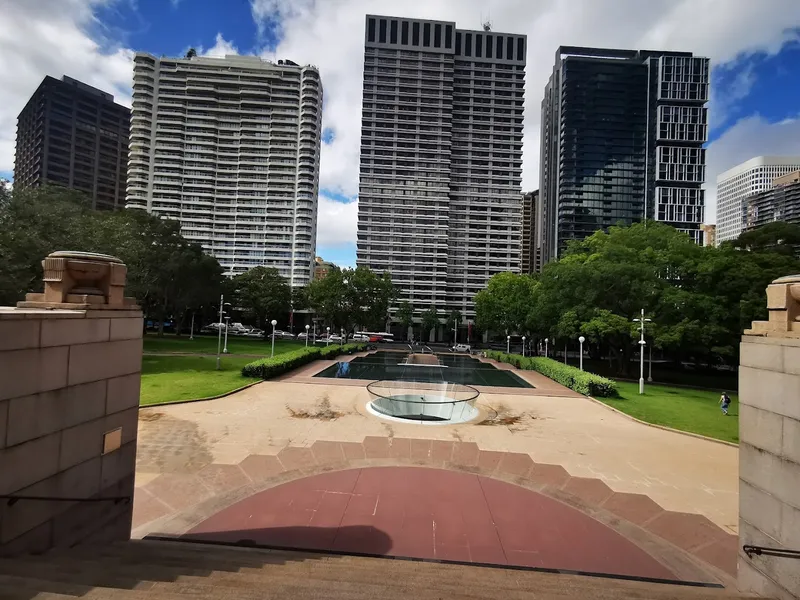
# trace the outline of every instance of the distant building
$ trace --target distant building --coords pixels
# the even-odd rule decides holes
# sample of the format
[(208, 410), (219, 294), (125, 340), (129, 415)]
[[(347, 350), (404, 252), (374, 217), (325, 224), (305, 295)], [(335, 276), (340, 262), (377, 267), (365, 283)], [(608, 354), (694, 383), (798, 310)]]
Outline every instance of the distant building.
[(541, 261), (547, 262), (561, 256), (570, 240), (582, 240), (596, 231), (621, 223), (627, 225), (648, 218), (667, 223), (686, 233), (698, 244), (702, 243), (701, 225), (704, 221), (705, 144), (708, 131), (709, 59), (682, 52), (561, 47), (556, 51), (555, 64), (542, 101), (539, 210), (542, 227)]
[(318, 68), (285, 60), (274, 62), (251, 56), (161, 58), (142, 52), (135, 54), (133, 76), (133, 100), (127, 206), (180, 222), (182, 235), (216, 258), (228, 275), (237, 275), (257, 266), (274, 267), (294, 288), (308, 284), (312, 277), (315, 254), (323, 93)]
[(47, 75), (18, 116), (14, 178), (14, 186), (20, 189), (48, 184), (62, 186), (84, 192), (92, 201), (93, 208), (104, 209), (123, 208), (125, 199), (128, 159), (128, 143), (131, 112), (127, 107), (115, 103), (112, 95), (67, 76), (57, 79)]
[(746, 229), (751, 230), (775, 221), (800, 224), (800, 170), (774, 179), (772, 188), (750, 196), (746, 200)]
[(521, 265), (521, 272), (530, 274), (541, 270), (539, 246), (541, 242), (540, 237), (540, 230), (539, 223), (537, 219), (538, 212), (537, 207), (539, 200), (539, 190), (523, 193), (522, 232)]
[(441, 313), (459, 309), (464, 320), (475, 318), (473, 298), (494, 273), (520, 270), (522, 143), (527, 36), (479, 29), (475, 31), (458, 29), (455, 22), (367, 15), (364, 39), (364, 72), (359, 189), (357, 263), (379, 273), (388, 272), (398, 289), (398, 301), (409, 301), (418, 312), (435, 307)]
[(717, 215), (716, 219), (717, 229), (716, 244), (737, 238), (748, 224), (748, 197), (771, 188), (775, 178), (800, 169), (800, 156), (789, 157), (783, 156), (757, 156), (724, 172), (717, 177)]
[(703, 224), (702, 229), (704, 238), (703, 239), (703, 246), (715, 246), (716, 236), (716, 224)]
[(323, 260), (321, 257), (316, 257), (315, 262), (313, 278), (315, 280), (319, 280), (324, 278), (332, 268), (336, 266), (334, 263)]

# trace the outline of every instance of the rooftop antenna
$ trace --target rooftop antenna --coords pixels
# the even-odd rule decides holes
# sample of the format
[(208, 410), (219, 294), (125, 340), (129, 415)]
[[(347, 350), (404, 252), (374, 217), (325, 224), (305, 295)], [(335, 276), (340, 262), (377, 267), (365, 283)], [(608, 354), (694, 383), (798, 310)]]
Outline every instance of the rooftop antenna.
[(484, 31), (488, 32), (491, 31), (492, 24), (490, 20), (487, 19), (487, 20), (482, 23), (482, 27)]

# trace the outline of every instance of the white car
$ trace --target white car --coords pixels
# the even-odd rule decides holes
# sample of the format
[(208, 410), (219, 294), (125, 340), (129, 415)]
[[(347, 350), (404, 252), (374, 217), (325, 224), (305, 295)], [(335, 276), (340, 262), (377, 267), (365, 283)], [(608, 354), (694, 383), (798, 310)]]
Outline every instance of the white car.
[(471, 346), (468, 344), (459, 343), (452, 347), (452, 351), (454, 352), (465, 353), (471, 353)]
[(355, 333), (349, 338), (353, 341), (368, 341), (370, 340), (370, 336), (362, 333)]

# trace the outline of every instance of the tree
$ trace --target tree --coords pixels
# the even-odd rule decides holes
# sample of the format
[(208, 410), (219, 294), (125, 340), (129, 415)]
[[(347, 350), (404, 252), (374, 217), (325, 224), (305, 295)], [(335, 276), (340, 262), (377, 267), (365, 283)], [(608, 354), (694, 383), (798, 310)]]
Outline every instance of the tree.
[(436, 307), (432, 305), (430, 309), (422, 313), (421, 318), (422, 319), (421, 326), (422, 334), (424, 339), (426, 333), (429, 341), (431, 336), (431, 331), (435, 329), (440, 323), (440, 318)]
[(405, 300), (400, 303), (396, 312), (395, 317), (402, 327), (404, 337), (407, 338), (409, 329), (412, 325), (414, 312), (412, 305), (407, 301)]
[(275, 268), (259, 266), (234, 277), (233, 281), (235, 306), (243, 309), (253, 317), (258, 327), (264, 331), (266, 335), (270, 330), (268, 324), (271, 320), (283, 317), (289, 312), (292, 292), (286, 280)]
[(366, 267), (358, 267), (354, 269), (342, 269), (333, 266), (324, 278), (311, 282), (308, 287), (308, 295), (309, 303), (316, 313), (335, 329), (344, 328), (346, 335), (357, 325), (369, 328), (382, 329), (388, 314), (389, 305), (395, 296), (395, 289), (388, 274), (378, 275)]
[(479, 327), (507, 334), (514, 333), (521, 333), (525, 331), (530, 311), (535, 280), (531, 275), (509, 273), (499, 273), (491, 277), (486, 288), (476, 294), (475, 299), (476, 320)]
[(796, 256), (800, 245), (800, 225), (780, 221), (776, 221), (743, 233), (735, 240), (731, 242), (734, 247), (754, 251), (769, 251), (791, 256)]

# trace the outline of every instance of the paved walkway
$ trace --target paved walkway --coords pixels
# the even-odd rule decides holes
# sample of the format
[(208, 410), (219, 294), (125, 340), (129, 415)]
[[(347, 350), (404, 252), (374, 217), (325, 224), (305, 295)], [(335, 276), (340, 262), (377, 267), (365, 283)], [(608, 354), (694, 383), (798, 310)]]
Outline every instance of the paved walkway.
[(184, 537), (206, 540), (233, 542), (245, 540), (269, 546), (524, 566), (671, 579), (676, 576), (643, 550), (613, 530), (577, 510), (541, 494), (504, 482), (467, 473), (415, 467), (377, 467), (332, 472), (308, 477), (258, 493), (223, 510), (192, 529)]

